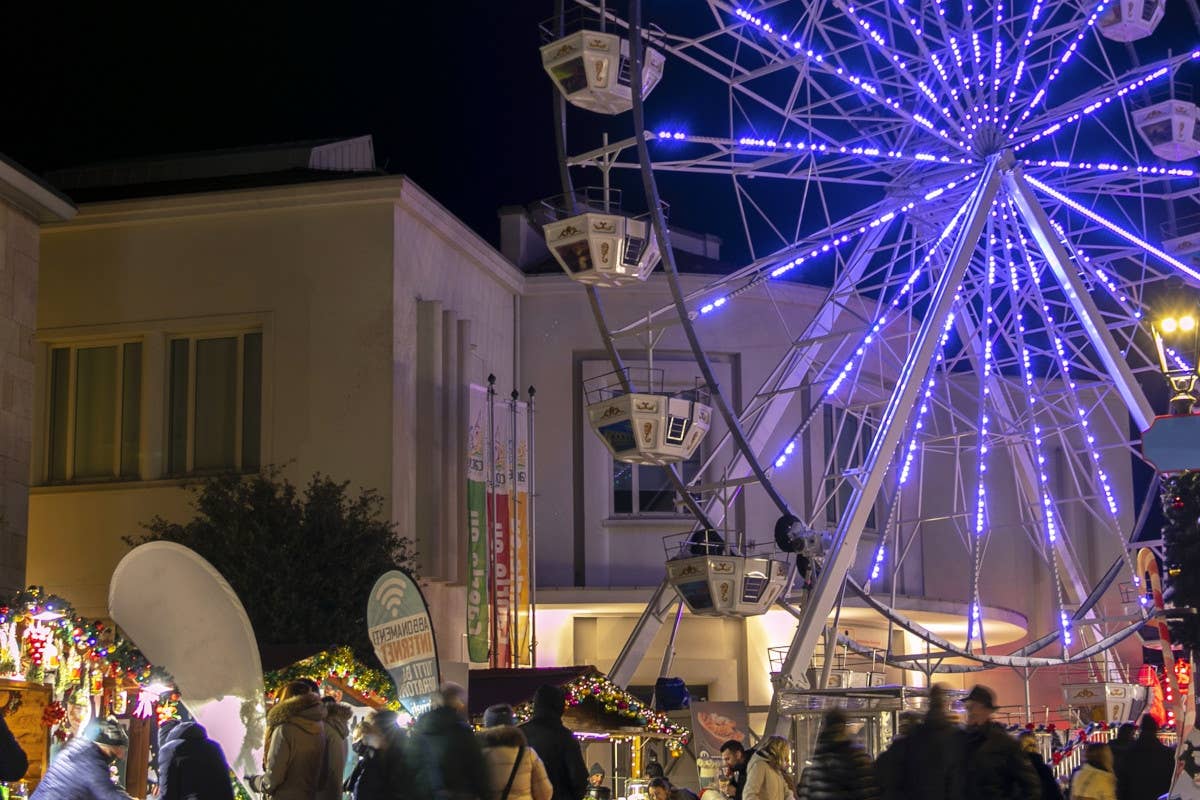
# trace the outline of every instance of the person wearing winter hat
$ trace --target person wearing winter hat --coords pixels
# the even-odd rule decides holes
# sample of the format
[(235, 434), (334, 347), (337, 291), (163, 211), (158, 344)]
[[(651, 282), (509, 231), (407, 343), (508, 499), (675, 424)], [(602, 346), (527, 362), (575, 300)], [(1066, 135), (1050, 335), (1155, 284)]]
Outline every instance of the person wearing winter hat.
[(486, 710), (483, 717), (484, 728), (479, 735), (488, 772), (489, 794), (486, 800), (552, 800), (553, 787), (547, 775), (545, 766), (536, 752), (530, 747), (521, 729), (515, 726), (516, 722), (512, 708), (507, 705), (493, 705)]
[(976, 685), (963, 701), (967, 712), (967, 730), (962, 734), (963, 778), (963, 796), (979, 800), (1039, 800), (1041, 796), (1041, 785), (1031, 763), (1021, 750), (1016, 740), (991, 719), (997, 708), (993, 692), (985, 686)]
[(123, 727), (113, 717), (93, 725), (87, 736), (77, 738), (68, 745), (51, 764), (30, 800), (130, 800), (130, 796), (115, 785), (110, 777), (109, 766), (113, 761), (122, 760), (127, 756), (129, 738)]
[(595, 761), (589, 770), (588, 777), (588, 788), (585, 797), (589, 800), (610, 800), (611, 796), (611, 789), (603, 785), (606, 775), (605, 771), (599, 763)]
[(542, 685), (536, 690), (533, 700), (533, 713), (531, 719), (520, 727), (530, 745), (541, 757), (554, 790), (553, 800), (577, 800), (587, 792), (587, 770), (579, 743), (562, 721), (566, 706), (566, 697), (562, 689), (549, 685)]
[(351, 776), (346, 783), (346, 789), (355, 800), (405, 800), (415, 797), (411, 778), (404, 756), (405, 735), (399, 724), (396, 712), (380, 709), (369, 713), (359, 729), (361, 737), (354, 749), (360, 758)]
[(164, 732), (158, 754), (159, 797), (163, 800), (187, 800), (191, 798), (202, 798), (209, 800), (235, 800), (229, 770), (222, 747), (208, 737), (206, 729), (198, 723), (184, 720), (173, 725)]

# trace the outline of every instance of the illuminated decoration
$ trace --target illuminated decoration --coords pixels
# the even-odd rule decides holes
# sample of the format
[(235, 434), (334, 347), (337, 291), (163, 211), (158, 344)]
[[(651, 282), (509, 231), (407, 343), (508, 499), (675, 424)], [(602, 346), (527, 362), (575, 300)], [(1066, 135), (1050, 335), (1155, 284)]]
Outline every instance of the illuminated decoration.
[[(614, 115), (629, 111), (632, 105), (632, 90), (629, 66), (629, 40), (616, 35), (595, 30), (581, 30), (541, 46), (542, 66), (566, 100), (579, 108), (603, 114)], [(641, 93), (643, 97), (650, 93), (662, 77), (665, 60), (663, 54), (647, 48)]]
[(1162, 20), (1165, 13), (1165, 0), (1117, 0), (1099, 19), (1099, 31), (1107, 38), (1121, 42), (1130, 42), (1150, 36)]
[[(698, 382), (694, 388), (673, 392), (664, 390), (662, 370), (630, 369), (623, 373), (610, 373), (584, 382), (584, 389), (589, 423), (615, 459), (626, 463), (663, 465), (686, 460), (696, 451), (712, 423), (712, 407), (707, 404), (708, 390)], [(644, 378), (635, 384), (642, 390), (628, 393), (626, 386), (630, 378)]]
[[(1164, 205), (1188, 196), (1198, 176), (1194, 165), (1147, 152), (1130, 117), (1151, 89), (1191, 77), (1200, 51), (1152, 56), (1152, 40), (1140, 43), (1137, 67), (1100, 31), (1114, 19), (1115, 0), (1084, 3), (964, 4), (899, 0), (839, 6), (837, 14), (812, 16), (799, 0), (725, 6), (709, 16), (656, 8), (653, 23), (611, 15), (615, 25), (728, 94), (704, 104), (699, 82), (672, 106), (660, 88), (646, 107), (634, 102), (634, 131), (588, 116), (578, 151), (562, 153), (564, 178), (613, 165), (637, 171), (651, 208), (686, 181), (708, 189), (726, 217), (744, 266), (713, 277), (680, 281), (672, 252), (663, 252), (673, 302), (648, 311), (640, 298), (607, 295), (596, 315), (604, 340), (618, 345), (671, 328), (702, 363), (714, 345), (709, 320), (735, 313), (734, 330), (759, 322), (749, 304), (777, 303), (783, 352), (737, 415), (726, 413), (729, 433), (705, 452), (704, 473), (689, 484), (705, 515), (697, 530), (721, 530), (730, 497), (752, 486), (811, 529), (832, 527), (836, 544), (811, 580), (784, 601), (800, 621), (778, 684), (800, 681), (833, 611), (852, 590), (894, 623), (914, 625), (871, 585), (900, 569), (910, 540), (946, 547), (930, 531), (954, 525), (970, 572), (961, 600), (968, 645), (928, 639), (954, 658), (1021, 669), (1090, 658), (1137, 629), (1078, 609), (1103, 588), (1098, 573), (1078, 560), (1088, 536), (1129, 536), (1129, 509), (1140, 502), (1122, 465), (1136, 447), (1137, 433), (1123, 428), (1154, 418), (1141, 381), (1149, 370), (1147, 299), (1178, 273), (1200, 282), (1200, 270), (1173, 247), (1154, 244)], [(1041, 577), (1055, 586), (1053, 629), (1031, 634), (1041, 651), (988, 652), (980, 579), (1010, 546), (987, 546), (999, 536), (1033, 544)], [(612, 670), (618, 684), (631, 679), (641, 644), (667, 617), (659, 600), (681, 584), (670, 573)], [(825, 291), (823, 300), (801, 310), (779, 301), (771, 280), (797, 280)], [(844, 427), (811, 432), (839, 412), (862, 423), (841, 442)], [(904, 526), (878, 525), (883, 509), (899, 502)], [(834, 452), (825, 469), (784, 470)], [(1078, 516), (1097, 517), (1100, 527), (1075, 525)], [(767, 729), (782, 732), (779, 713), (770, 714)], [(708, 570), (693, 577), (711, 594)], [(944, 472), (955, 476), (953, 486), (935, 485)], [(713, 408), (736, 407), (726, 395)]]
[(292, 680), (309, 679), (321, 683), (331, 678), (336, 679), (369, 700), (376, 700), (394, 710), (399, 708), (395, 685), (388, 674), (376, 668), (365, 665), (354, 657), (353, 652), (347, 645), (320, 652), (283, 669), (267, 672), (264, 676), (264, 682), (268, 695), (273, 697)]
[[(596, 713), (602, 712), (627, 720), (633, 725), (643, 728), (648, 732), (667, 737), (671, 742), (686, 744), (690, 736), (687, 729), (673, 722), (663, 713), (656, 711), (601, 675), (593, 673), (584, 675), (561, 687), (565, 693), (568, 710), (573, 709)], [(519, 722), (527, 721), (533, 714), (532, 703), (524, 703), (513, 709)]]

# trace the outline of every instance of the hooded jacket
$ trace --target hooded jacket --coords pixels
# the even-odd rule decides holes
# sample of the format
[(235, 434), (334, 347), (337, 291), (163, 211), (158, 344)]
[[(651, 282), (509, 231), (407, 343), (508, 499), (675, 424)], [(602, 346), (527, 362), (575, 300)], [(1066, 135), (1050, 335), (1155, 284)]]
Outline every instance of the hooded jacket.
[(220, 746), (208, 738), (205, 728), (197, 723), (188, 721), (177, 724), (169, 732), (160, 748), (158, 757), (159, 795), (163, 800), (233, 800), (234, 795), (228, 766)]
[(314, 800), (325, 775), (327, 761), (325, 725), (327, 710), (317, 694), (308, 694), (287, 699), (275, 705), (267, 714), (267, 749), (260, 789), (273, 800)]
[(543, 763), (554, 791), (552, 800), (577, 800), (585, 795), (587, 788), (587, 768), (583, 758), (580, 746), (569, 729), (562, 722), (564, 702), (562, 691), (545, 685), (535, 692), (532, 718), (520, 727), (532, 748), (537, 752)]
[(89, 740), (80, 738), (73, 741), (54, 760), (32, 796), (31, 800), (130, 800), (130, 796), (116, 787), (109, 775), (109, 761), (96, 744)]
[(317, 793), (317, 800), (342, 800), (342, 785), (345, 778), (345, 770), (349, 755), (349, 731), (352, 712), (350, 706), (340, 703), (325, 703), (327, 715), (325, 721), (325, 731), (327, 751), (326, 766), (326, 776)]
[(405, 756), (413, 775), (414, 795), (421, 798), (485, 798), (488, 790), (487, 773), (480, 744), (466, 721), (452, 708), (439, 706), (422, 715), (412, 730)]
[[(525, 736), (518, 727), (510, 726), (498, 726), (485, 729), (479, 735), (487, 768), (490, 792), (486, 800), (500, 800), (511, 775), (513, 780), (507, 800), (550, 800), (553, 796), (553, 786), (548, 777), (545, 766), (536, 752), (529, 747)], [(517, 756), (523, 746), (524, 749), (514, 777), (513, 771)]]

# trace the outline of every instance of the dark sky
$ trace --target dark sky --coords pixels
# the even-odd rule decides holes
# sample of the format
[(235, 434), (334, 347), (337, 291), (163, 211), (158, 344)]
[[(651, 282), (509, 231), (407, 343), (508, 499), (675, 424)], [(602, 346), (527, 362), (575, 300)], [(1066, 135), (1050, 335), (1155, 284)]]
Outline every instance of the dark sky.
[(551, 0), (424, 2), (413, 0), (323, 2), (157, 3), (123, 0), (113, 3), (10, 3), (6, 8), (4, 45), (0, 49), (5, 79), (0, 83), (0, 151), (37, 171), (107, 159), (371, 133), (381, 168), (409, 175), (472, 226), (494, 239), (497, 206), (527, 202), (558, 192), (551, 119), (552, 89), (539, 64), (537, 23), (554, 12)]

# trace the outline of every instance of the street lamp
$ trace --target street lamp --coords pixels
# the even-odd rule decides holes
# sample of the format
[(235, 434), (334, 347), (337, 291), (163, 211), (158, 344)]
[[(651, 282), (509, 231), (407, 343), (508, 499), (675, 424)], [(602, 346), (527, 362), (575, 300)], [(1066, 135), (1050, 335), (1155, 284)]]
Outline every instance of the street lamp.
[(1159, 359), (1160, 367), (1171, 389), (1170, 411), (1172, 415), (1191, 415), (1196, 401), (1196, 385), (1199, 377), (1196, 366), (1190, 365), (1180, 353), (1186, 353), (1188, 357), (1195, 358), (1197, 354), (1197, 337), (1200, 327), (1195, 312), (1187, 312), (1163, 317), (1151, 326)]

